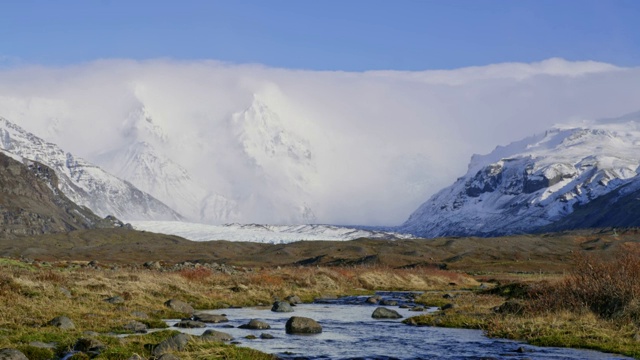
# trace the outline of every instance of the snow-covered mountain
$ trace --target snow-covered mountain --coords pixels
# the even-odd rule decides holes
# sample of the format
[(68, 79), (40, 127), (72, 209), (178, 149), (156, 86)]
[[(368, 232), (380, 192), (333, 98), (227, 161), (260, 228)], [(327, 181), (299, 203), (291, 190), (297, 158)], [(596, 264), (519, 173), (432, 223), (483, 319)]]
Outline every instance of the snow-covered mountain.
[(377, 239), (403, 239), (412, 238), (411, 235), (391, 232), (360, 229), (327, 225), (281, 225), (241, 224), (212, 225), (182, 222), (162, 221), (133, 221), (132, 225), (135, 229), (180, 236), (187, 239), (195, 241), (225, 240), (230, 241), (244, 241), (279, 244), (300, 241), (312, 241), (316, 240), (335, 241), (342, 241), (351, 240), (363, 237)]
[[(608, 203), (615, 203), (615, 199), (633, 192), (640, 184), (640, 112), (619, 118), (565, 125), (558, 125), (543, 134), (533, 136), (504, 147), (500, 146), (486, 156), (473, 155), (466, 175), (460, 178), (451, 186), (440, 191), (419, 207), (399, 229), (424, 237), (453, 236), (489, 236), (507, 234), (533, 232), (545, 229), (563, 230), (553, 226), (571, 217), (564, 228), (590, 227), (595, 224), (586, 222), (587, 212), (579, 213), (586, 219), (584, 224), (572, 214), (576, 208), (585, 208), (595, 200), (607, 195), (614, 196)], [(597, 209), (588, 208), (604, 213), (613, 209), (606, 207)]]
[(101, 217), (111, 215), (124, 220), (178, 220), (183, 219), (180, 215), (158, 200), (127, 182), (120, 179), (106, 172), (100, 168), (70, 153), (66, 152), (53, 143), (49, 143), (5, 119), (0, 117), (0, 149), (20, 158), (34, 160), (42, 163), (54, 170), (59, 179), (58, 188), (70, 199), (78, 205), (85, 206)]
[[(220, 224), (257, 219), (265, 223), (312, 223), (316, 220), (308, 191), (313, 182), (315, 168), (313, 155), (309, 141), (295, 131), (295, 127), (288, 126), (280, 116), (256, 96), (248, 108), (231, 114), (215, 128), (216, 132), (210, 138), (215, 144), (202, 141), (203, 135), (199, 134), (187, 140), (168, 133), (144, 107), (132, 111), (122, 126), (124, 143), (111, 150), (96, 155), (92, 159), (109, 171), (155, 197), (193, 222)], [(197, 153), (193, 158), (206, 158), (205, 162), (193, 164), (190, 169), (210, 175), (199, 177), (200, 181), (196, 181), (192, 173), (170, 157), (185, 151)], [(223, 172), (229, 174), (228, 179), (214, 172)], [(203, 177), (210, 179), (210, 183), (202, 181)], [(207, 127), (203, 127), (202, 133), (207, 133)], [(224, 195), (218, 193), (218, 189), (224, 190)]]

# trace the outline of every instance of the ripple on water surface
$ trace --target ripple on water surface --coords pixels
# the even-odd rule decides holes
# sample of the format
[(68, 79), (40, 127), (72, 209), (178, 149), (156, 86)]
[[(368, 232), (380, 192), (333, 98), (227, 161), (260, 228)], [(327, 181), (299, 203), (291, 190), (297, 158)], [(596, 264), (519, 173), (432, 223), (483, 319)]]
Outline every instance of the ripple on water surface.
[[(630, 359), (625, 357), (593, 351), (563, 348), (537, 347), (515, 341), (487, 338), (480, 330), (475, 330), (409, 326), (401, 323), (402, 319), (394, 320), (377, 320), (370, 317), (377, 305), (364, 305), (365, 297), (351, 298), (326, 303), (297, 305), (294, 313), (275, 313), (266, 308), (249, 308), (214, 310), (205, 312), (217, 314), (226, 314), (230, 323), (218, 324), (210, 324), (204, 329), (180, 329), (180, 331), (199, 336), (207, 329), (211, 328), (229, 333), (244, 346), (274, 354), (283, 359), (303, 358), (308, 359)], [(285, 333), (285, 322), (292, 316), (300, 316), (312, 318), (322, 325), (323, 333), (314, 335), (289, 335)], [(265, 321), (271, 325), (270, 330), (245, 330), (237, 327), (255, 318)], [(275, 339), (243, 339), (250, 334), (258, 336), (262, 333), (272, 334)], [(417, 314), (408, 310), (389, 306), (405, 317), (413, 316)], [(403, 296), (383, 293), (385, 298)], [(171, 326), (177, 321), (168, 321)]]

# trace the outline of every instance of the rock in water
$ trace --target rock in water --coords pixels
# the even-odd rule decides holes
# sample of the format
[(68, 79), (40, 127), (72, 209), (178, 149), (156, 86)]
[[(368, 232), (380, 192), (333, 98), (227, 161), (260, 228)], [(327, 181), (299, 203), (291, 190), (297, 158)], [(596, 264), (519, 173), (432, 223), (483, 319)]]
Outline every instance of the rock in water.
[(376, 308), (372, 315), (372, 318), (381, 319), (395, 319), (402, 318), (402, 314), (401, 316), (397, 311), (388, 309), (383, 307), (380, 307)]
[(175, 327), (184, 328), (203, 328), (207, 325), (203, 322), (191, 320), (182, 320), (174, 325)]
[(222, 315), (213, 314), (201, 313), (196, 313), (198, 314), (194, 314), (194, 320), (203, 322), (208, 323), (219, 323), (228, 322), (228, 318), (226, 316)]
[(202, 340), (218, 342), (229, 341), (233, 340), (233, 336), (227, 333), (222, 332), (210, 329), (208, 330), (207, 330), (203, 333), (201, 338)]
[(239, 328), (246, 329), (256, 330), (269, 329), (271, 328), (270, 325), (262, 321), (256, 319), (252, 319), (249, 323), (239, 326)]
[(321, 325), (314, 320), (309, 318), (303, 317), (299, 317), (295, 316), (290, 318), (287, 322), (285, 327), (287, 334), (314, 334), (321, 333), (322, 329)]
[(271, 311), (276, 312), (292, 312), (294, 311), (289, 302), (287, 301), (277, 301), (273, 303), (273, 305)]

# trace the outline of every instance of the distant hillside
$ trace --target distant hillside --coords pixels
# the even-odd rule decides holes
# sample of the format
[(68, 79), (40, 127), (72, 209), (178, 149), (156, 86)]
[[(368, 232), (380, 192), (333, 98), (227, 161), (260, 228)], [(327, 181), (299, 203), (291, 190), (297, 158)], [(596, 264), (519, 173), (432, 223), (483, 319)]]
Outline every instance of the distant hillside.
[(86, 208), (78, 206), (66, 197), (58, 188), (58, 178), (52, 169), (38, 162), (28, 161), (24, 164), (0, 152), (0, 236), (23, 235), (33, 235), (65, 232), (80, 229), (122, 227), (122, 223), (112, 218), (102, 219)]

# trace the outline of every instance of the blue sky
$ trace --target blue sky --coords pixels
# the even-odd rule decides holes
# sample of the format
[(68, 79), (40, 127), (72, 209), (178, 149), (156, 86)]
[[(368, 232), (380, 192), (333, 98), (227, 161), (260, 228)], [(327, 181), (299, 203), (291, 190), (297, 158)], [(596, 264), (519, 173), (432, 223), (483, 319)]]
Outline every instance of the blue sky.
[(350, 0), (164, 1), (160, 0), (112, 1), (59, 0), (55, 1), (20, 0), (2, 2), (0, 14), (0, 65), (5, 68), (29, 64), (52, 66), (75, 64), (101, 59), (123, 58), (140, 60), (157, 58), (186, 59), (212, 59), (235, 63), (258, 63), (274, 67), (304, 69), (357, 71), (383, 69), (408, 70), (445, 69), (504, 62), (531, 62), (556, 57), (572, 60), (595, 60), (623, 66), (640, 65), (640, 0), (446, 0), (437, 1), (417, 0)]

